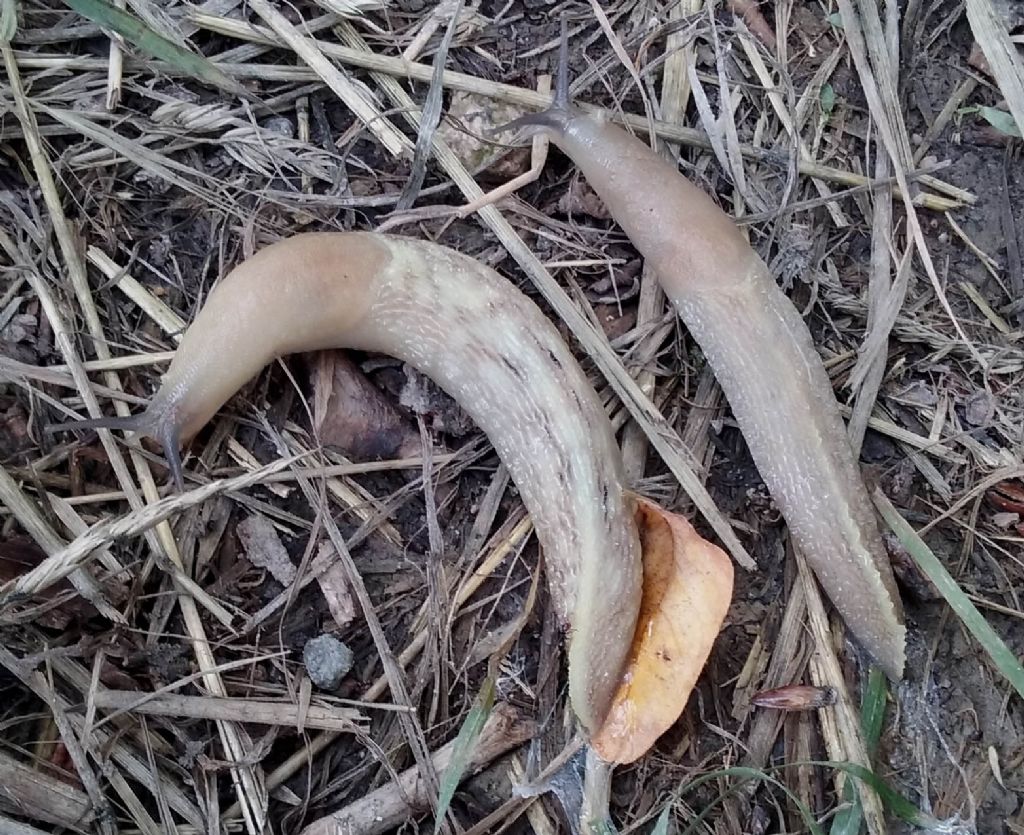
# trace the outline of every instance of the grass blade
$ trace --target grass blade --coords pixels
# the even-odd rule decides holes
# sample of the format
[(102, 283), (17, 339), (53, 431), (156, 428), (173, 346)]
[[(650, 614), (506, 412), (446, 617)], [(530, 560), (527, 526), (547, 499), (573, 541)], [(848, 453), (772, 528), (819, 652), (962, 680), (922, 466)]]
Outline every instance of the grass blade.
[(992, 107), (984, 106), (980, 106), (978, 110), (985, 120), (1003, 134), (1008, 136), (1020, 138), (1022, 135), (1021, 131), (1015, 123), (1012, 114), (1007, 111)]
[(139, 18), (103, 0), (64, 0), (67, 6), (102, 27), (118, 34), (134, 47), (152, 57), (171, 64), (183, 73), (203, 82), (240, 97), (247, 98), (249, 94), (236, 82), (203, 56), (192, 52), (171, 41), (154, 31)]
[(879, 743), (887, 702), (888, 689), (885, 674), (879, 667), (873, 665), (870, 669), (868, 683), (862, 704), (861, 722), (869, 757), (873, 758)]
[(913, 558), (920, 569), (936, 587), (951, 608), (988, 654), (997, 668), (1023, 699), (1024, 697), (1024, 667), (970, 600), (934, 553), (900, 514), (885, 495), (876, 490), (873, 496), (876, 506), (886, 522)]
[(14, 37), (17, 27), (17, 17), (16, 0), (0, 0), (0, 43), (9, 43)]
[[(861, 711), (861, 726), (869, 758), (873, 758), (880, 738), (887, 700), (887, 685), (885, 675), (878, 666), (871, 666), (868, 683), (863, 699)], [(850, 805), (835, 816), (830, 831), (830, 835), (857, 835), (861, 830), (863, 822), (863, 812), (859, 794), (851, 782), (847, 781), (843, 788), (843, 800)]]
[[(824, 835), (821, 827), (817, 824), (811, 811), (787, 786), (764, 771), (748, 767), (736, 766), (711, 772), (685, 785), (680, 792), (684, 794), (697, 788), (704, 783), (723, 777), (741, 777), (744, 781), (755, 780), (767, 782), (782, 790), (798, 809), (808, 831), (813, 835)], [(707, 807), (691, 821), (683, 835), (689, 835), (697, 830), (697, 828), (718, 802), (725, 799), (726, 795), (720, 795), (715, 802), (709, 803)], [(780, 766), (776, 771), (788, 766)]]
[(495, 677), (492, 673), (486, 679), (457, 736), (451, 760), (441, 779), (434, 825), (434, 835), (439, 832), (456, 789), (460, 783), (470, 759), (473, 749), (494, 705), (496, 693)]
[(991, 0), (966, 0), (966, 10), (969, 23), (976, 40), (990, 66), (994, 77), (1013, 117), (1020, 136), (1024, 131), (1024, 66), (1007, 28)]
[[(764, 770), (746, 767), (732, 767), (708, 773), (682, 787), (681, 794), (689, 792), (710, 781), (724, 776), (739, 777), (741, 781), (754, 780), (764, 781), (782, 790), (798, 809), (808, 831), (814, 835), (824, 835), (821, 827), (817, 824), (811, 811), (792, 791), (768, 772), (779, 772), (787, 768), (803, 766), (816, 766), (839, 770), (869, 786), (879, 797), (890, 812), (910, 824), (925, 829), (936, 829), (941, 826), (938, 820), (922, 811), (893, 788), (882, 778), (869, 769), (854, 763), (826, 761), (803, 761), (784, 764)], [(690, 824), (684, 835), (694, 831), (720, 800), (725, 799), (723, 794), (701, 812)], [(872, 722), (876, 712), (873, 706), (869, 713)], [(872, 698), (877, 697), (877, 689), (871, 692)], [(884, 694), (884, 685), (881, 689)]]
[(651, 831), (650, 835), (668, 835), (669, 831), (670, 816), (671, 810), (671, 805), (666, 805)]
[(939, 821), (921, 810), (895, 790), (889, 786), (887, 782), (872, 771), (857, 764), (848, 762), (806, 762), (801, 765), (819, 765), (837, 769), (866, 784), (879, 796), (888, 810), (904, 821), (914, 826), (930, 830), (937, 830), (941, 827)]

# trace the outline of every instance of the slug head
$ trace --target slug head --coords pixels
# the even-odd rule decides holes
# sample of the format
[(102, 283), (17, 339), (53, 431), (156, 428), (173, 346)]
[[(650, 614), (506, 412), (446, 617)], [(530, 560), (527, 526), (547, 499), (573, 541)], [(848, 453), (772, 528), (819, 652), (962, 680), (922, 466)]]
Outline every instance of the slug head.
[(184, 491), (183, 472), (179, 448), (181, 428), (173, 408), (153, 402), (145, 411), (137, 415), (93, 418), (48, 425), (43, 430), (49, 434), (69, 430), (103, 429), (129, 431), (156, 439), (161, 443), (173, 481), (179, 492)]
[(564, 132), (568, 123), (577, 113), (571, 103), (569, 91), (568, 62), (568, 34), (566, 17), (564, 12), (561, 16), (561, 33), (554, 95), (551, 105), (546, 109), (537, 113), (528, 114), (491, 129), (488, 133), (495, 135), (516, 130), (527, 129), (529, 136), (540, 130), (559, 134)]

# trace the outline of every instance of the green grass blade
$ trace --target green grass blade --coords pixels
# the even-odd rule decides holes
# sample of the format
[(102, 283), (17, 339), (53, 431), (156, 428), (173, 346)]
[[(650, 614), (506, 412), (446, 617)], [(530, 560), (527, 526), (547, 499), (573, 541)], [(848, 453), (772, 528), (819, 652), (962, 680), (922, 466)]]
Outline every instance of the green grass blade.
[(941, 822), (925, 813), (895, 790), (884, 780), (871, 770), (850, 762), (811, 762), (802, 764), (818, 765), (833, 768), (844, 772), (866, 784), (880, 797), (884, 805), (890, 812), (906, 822), (920, 828), (938, 830)]
[(876, 490), (874, 496), (876, 506), (891, 530), (895, 533), (921, 570), (936, 587), (954, 612), (986, 651), (997, 668), (1023, 699), (1024, 697), (1024, 666), (993, 629), (932, 551), (900, 514), (884, 494)]
[(1011, 113), (1007, 111), (992, 107), (985, 106), (981, 106), (978, 111), (988, 123), (1005, 135), (1019, 138), (1022, 136), (1020, 128), (1017, 126)]
[(441, 779), (434, 825), (434, 835), (439, 832), (448, 810), (455, 791), (460, 783), (469, 763), (471, 754), (479, 736), (494, 706), (496, 694), (495, 679), (494, 675), (488, 675), (455, 740), (452, 758)]
[(865, 740), (868, 756), (873, 760), (880, 740), (887, 702), (888, 689), (886, 676), (879, 666), (872, 665), (870, 669), (868, 683), (862, 704), (861, 713), (861, 727)]
[[(887, 682), (884, 674), (878, 666), (871, 666), (869, 677), (861, 708), (861, 727), (869, 757), (873, 759), (881, 734), (887, 700)], [(829, 835), (856, 835), (861, 831), (863, 823), (863, 812), (859, 795), (851, 781), (846, 781), (843, 791), (843, 800), (850, 805), (838, 813), (833, 820)]]
[(861, 832), (863, 824), (863, 810), (859, 794), (850, 780), (849, 780), (844, 783), (843, 799), (848, 805), (840, 810), (834, 817), (828, 835), (857, 835)]
[(14, 37), (17, 27), (17, 17), (16, 0), (0, 0), (0, 43), (9, 43)]
[[(938, 830), (940, 823), (937, 819), (923, 812), (872, 771), (859, 765), (847, 762), (817, 761), (802, 761), (772, 767), (767, 771), (746, 767), (732, 767), (708, 773), (682, 787), (680, 793), (685, 794), (712, 780), (725, 776), (767, 782), (780, 789), (791, 799), (798, 809), (808, 832), (814, 835), (823, 835), (822, 829), (816, 822), (811, 812), (789, 788), (767, 772), (779, 772), (787, 768), (806, 766), (824, 767), (842, 771), (867, 785), (878, 795), (889, 812), (909, 823), (920, 828)], [(684, 835), (694, 831), (719, 802), (728, 796), (728, 792), (708, 805), (688, 826)], [(875, 711), (873, 706), (870, 711), (872, 722)], [(876, 689), (871, 695), (875, 698)]]
[(247, 97), (247, 91), (203, 56), (192, 52), (171, 41), (154, 31), (140, 19), (104, 0), (64, 0), (67, 6), (102, 27), (118, 34), (134, 47), (152, 57), (169, 63), (186, 75), (235, 95)]
[(671, 817), (671, 803), (663, 809), (649, 835), (668, 835), (669, 831), (669, 825)]
[[(809, 808), (786, 786), (778, 780), (761, 770), (748, 767), (737, 766), (711, 772), (687, 784), (681, 790), (682, 794), (693, 790), (705, 783), (723, 776), (730, 777), (739, 777), (745, 780), (755, 780), (767, 782), (782, 790), (796, 806), (800, 813), (808, 832), (812, 835), (825, 835), (815, 820)], [(682, 835), (690, 835), (713, 809), (718, 801), (725, 799), (725, 795), (721, 795), (714, 803), (709, 804), (688, 826)]]

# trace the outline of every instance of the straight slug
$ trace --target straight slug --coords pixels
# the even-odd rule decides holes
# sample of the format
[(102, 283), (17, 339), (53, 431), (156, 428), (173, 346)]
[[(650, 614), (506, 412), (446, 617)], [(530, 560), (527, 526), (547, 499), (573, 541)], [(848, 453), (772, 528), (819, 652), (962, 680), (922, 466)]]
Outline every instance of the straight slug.
[(641, 597), (642, 566), (634, 499), (626, 492), (619, 449), (601, 402), (553, 325), (531, 301), (489, 267), (437, 244), (381, 234), (353, 232), (301, 234), (268, 246), (237, 266), (217, 285), (184, 336), (159, 389), (143, 413), (127, 418), (103, 418), (70, 424), (71, 428), (101, 427), (131, 430), (160, 439), (178, 488), (183, 483), (178, 443), (193, 436), (244, 383), (275, 357), (292, 353), (338, 347), (388, 353), (419, 369), (452, 395), (488, 436), (520, 492), (542, 546), (552, 600), (564, 624), (569, 624), (569, 688), (574, 710), (589, 732), (598, 729), (618, 688), (634, 634)]
[(667, 296), (712, 366), (761, 474), (785, 518), (795, 542), (860, 643), (893, 680), (901, 678), (905, 662), (905, 630), (899, 596), (869, 497), (851, 448), (832, 388), (806, 323), (729, 216), (670, 163), (637, 138), (599, 116), (585, 114), (568, 99), (567, 50), (564, 23), (556, 94), (549, 110), (525, 116), (496, 130), (522, 128), (546, 134), (578, 167), (611, 214), (655, 272)]

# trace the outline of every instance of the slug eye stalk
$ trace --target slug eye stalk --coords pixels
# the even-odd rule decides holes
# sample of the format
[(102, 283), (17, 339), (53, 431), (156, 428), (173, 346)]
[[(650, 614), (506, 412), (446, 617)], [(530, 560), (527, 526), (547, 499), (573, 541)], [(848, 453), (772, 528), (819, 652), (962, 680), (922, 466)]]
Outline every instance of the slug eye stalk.
[(161, 444), (174, 485), (179, 492), (184, 491), (184, 481), (180, 450), (180, 430), (174, 418), (167, 410), (159, 413), (150, 408), (139, 414), (128, 416), (118, 416), (84, 419), (47, 425), (43, 430), (49, 434), (67, 431), (102, 429), (121, 431), (127, 431), (154, 438)]
[(524, 115), (499, 126), (494, 127), (489, 130), (490, 135), (498, 135), (524, 129), (544, 129), (553, 131), (564, 130), (568, 122), (573, 117), (575, 109), (570, 98), (568, 36), (567, 19), (564, 11), (560, 17), (560, 38), (555, 87), (551, 105), (544, 110)]

